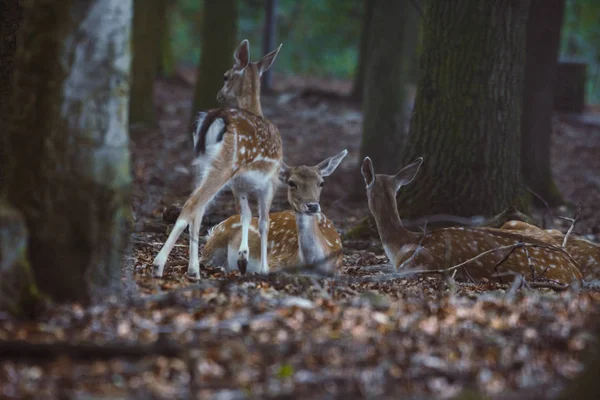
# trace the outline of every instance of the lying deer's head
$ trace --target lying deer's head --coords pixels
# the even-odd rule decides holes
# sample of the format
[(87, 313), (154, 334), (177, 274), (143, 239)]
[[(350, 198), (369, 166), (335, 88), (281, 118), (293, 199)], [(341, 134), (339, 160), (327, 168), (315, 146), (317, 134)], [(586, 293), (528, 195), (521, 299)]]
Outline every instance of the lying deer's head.
[(342, 152), (332, 157), (328, 158), (314, 166), (304, 166), (291, 167), (283, 163), (280, 169), (279, 178), (281, 182), (288, 185), (288, 200), (295, 212), (305, 214), (315, 214), (320, 212), (320, 196), (324, 183), (323, 178), (332, 174), (347, 154), (347, 150), (343, 150)]
[(369, 208), (374, 215), (382, 212), (385, 207), (393, 204), (395, 209), (396, 201), (396, 194), (401, 187), (410, 183), (414, 179), (420, 168), (423, 162), (423, 157), (418, 158), (410, 164), (406, 166), (394, 175), (375, 174), (372, 161), (368, 156), (363, 160), (361, 171), (366, 184), (366, 190)]
[(250, 62), (249, 47), (249, 42), (245, 38), (240, 44), (234, 53), (234, 66), (224, 74), (224, 85), (217, 95), (217, 100), (220, 102), (233, 103), (243, 97), (258, 93), (260, 86), (260, 78), (264, 72), (268, 70), (272, 65), (282, 45), (255, 62)]

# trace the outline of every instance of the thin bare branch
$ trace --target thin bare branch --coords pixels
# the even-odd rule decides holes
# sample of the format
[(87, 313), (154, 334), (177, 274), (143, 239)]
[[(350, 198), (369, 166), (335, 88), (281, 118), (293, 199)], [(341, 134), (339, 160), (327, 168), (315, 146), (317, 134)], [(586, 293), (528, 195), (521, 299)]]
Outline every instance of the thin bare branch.
[(573, 230), (576, 224), (580, 217), (580, 212), (582, 208), (582, 203), (580, 202), (574, 218), (570, 218), (560, 217), (562, 219), (567, 220), (571, 222), (571, 225), (566, 234), (563, 240), (562, 247), (565, 248), (569, 237)]

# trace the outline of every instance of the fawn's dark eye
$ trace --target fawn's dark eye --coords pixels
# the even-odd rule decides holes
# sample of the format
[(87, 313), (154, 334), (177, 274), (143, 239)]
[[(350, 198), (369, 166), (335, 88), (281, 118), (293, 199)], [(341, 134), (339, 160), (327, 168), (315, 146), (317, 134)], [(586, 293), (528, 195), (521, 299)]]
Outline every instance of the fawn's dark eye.
[(288, 184), (290, 188), (296, 188), (297, 186), (297, 184), (296, 183), (292, 181), (288, 181)]
[(323, 181), (319, 183), (319, 187), (323, 187), (324, 185), (324, 181)]
[(224, 75), (224, 81), (228, 81), (228, 76), (226, 75)]

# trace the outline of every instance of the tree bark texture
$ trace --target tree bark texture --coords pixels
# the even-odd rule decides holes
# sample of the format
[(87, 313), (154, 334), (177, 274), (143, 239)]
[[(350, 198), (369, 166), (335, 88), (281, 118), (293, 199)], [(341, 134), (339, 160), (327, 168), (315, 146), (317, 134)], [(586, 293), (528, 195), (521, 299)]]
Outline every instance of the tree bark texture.
[(410, 65), (409, 61), (415, 49), (417, 32), (417, 12), (408, 0), (372, 0), (372, 15), (368, 33), (363, 105), (363, 132), (361, 148), (361, 159), (367, 155), (374, 160), (378, 173), (391, 173), (398, 169), (402, 159), (401, 150), (406, 140), (405, 125), (405, 113), (406, 85)]
[[(498, 0), (490, 1), (468, 0), (451, 0), (447, 1), (428, 1), (424, 9), (426, 21), (424, 28), (423, 47), (415, 105), (411, 121), (411, 133), (404, 149), (398, 147), (396, 142), (391, 143), (399, 153), (403, 150), (405, 164), (420, 156), (424, 156), (424, 163), (419, 174), (411, 184), (401, 190), (399, 201), (401, 215), (410, 218), (434, 214), (449, 214), (463, 216), (496, 214), (512, 205), (526, 212), (520, 173), (520, 123), (525, 57), (525, 33), (529, 1)], [(397, 163), (396, 170), (403, 166)]]
[(10, 94), (14, 61), (16, 56), (17, 44), (17, 34), (22, 18), (22, 9), (20, 0), (3, 0), (0, 3), (0, 132), (0, 167), (0, 194), (3, 190), (4, 184), (5, 164), (4, 160), (5, 156), (5, 136), (3, 132), (7, 123), (7, 117), (11, 112), (8, 107), (9, 104), (7, 100)]
[(368, 34), (370, 30), (369, 26), (372, 15), (373, 6), (373, 2), (369, 0), (364, 0), (363, 13), (363, 17), (357, 62), (357, 67), (350, 96), (354, 101), (362, 101), (363, 97), (365, 68), (367, 50)]
[(526, 60), (523, 105), (523, 113), (521, 121), (521, 135), (522, 171), (525, 184), (532, 190), (552, 206), (560, 204), (562, 199), (552, 176), (550, 155), (551, 143), (554, 83), (555, 84), (561, 29), (565, 6), (565, 0), (532, 0), (529, 10), (526, 39)]
[(236, 48), (237, 22), (237, 7), (236, 0), (204, 0), (201, 56), (191, 118), (195, 122), (196, 115), (199, 111), (217, 107), (219, 105), (216, 99), (217, 94), (223, 85), (223, 74), (234, 65), (233, 54)]
[(133, 30), (132, 39), (131, 86), (131, 94), (129, 112), (130, 124), (144, 124), (155, 125), (157, 122), (154, 104), (154, 81), (158, 73), (159, 65), (162, 53), (162, 41), (166, 22), (164, 0), (134, 0)]
[(23, 213), (29, 231), (28, 256), (39, 289), (55, 301), (87, 301), (99, 294), (112, 293), (119, 288), (122, 259), (128, 246), (130, 218), (130, 165), (127, 136), (130, 57), (131, 0), (42, 0), (24, 2), (24, 13), (14, 74), (14, 85), (11, 100), (16, 106), (8, 128), (8, 164), (6, 182), (8, 201)]

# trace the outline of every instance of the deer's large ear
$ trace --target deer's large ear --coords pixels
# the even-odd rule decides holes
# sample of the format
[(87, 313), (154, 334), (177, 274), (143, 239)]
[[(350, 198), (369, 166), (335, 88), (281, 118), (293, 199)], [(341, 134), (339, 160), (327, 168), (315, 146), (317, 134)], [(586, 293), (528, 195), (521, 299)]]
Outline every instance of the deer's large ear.
[(328, 158), (321, 162), (316, 166), (320, 171), (322, 178), (331, 175), (335, 170), (346, 155), (347, 155), (348, 151), (344, 150), (336, 155)]
[(278, 178), (279, 182), (286, 185), (290, 177), (291, 173), (291, 168), (286, 164), (282, 160), (281, 165), (279, 171)]
[(412, 182), (419, 170), (423, 162), (423, 158), (419, 157), (414, 161), (410, 164), (406, 166), (394, 175), (394, 180), (395, 186), (397, 191), (403, 186), (408, 184)]
[(245, 68), (249, 62), (249, 43), (247, 39), (244, 39), (240, 44), (234, 53), (235, 67), (240, 70)]
[(367, 187), (372, 185), (375, 181), (375, 174), (372, 162), (370, 158), (366, 156), (362, 163), (361, 168), (361, 172), (363, 176), (365, 183)]
[(269, 69), (272, 65), (276, 57), (282, 46), (282, 44), (280, 44), (278, 48), (272, 51), (264, 56), (259, 60), (256, 63), (258, 67), (259, 75), (261, 75)]

